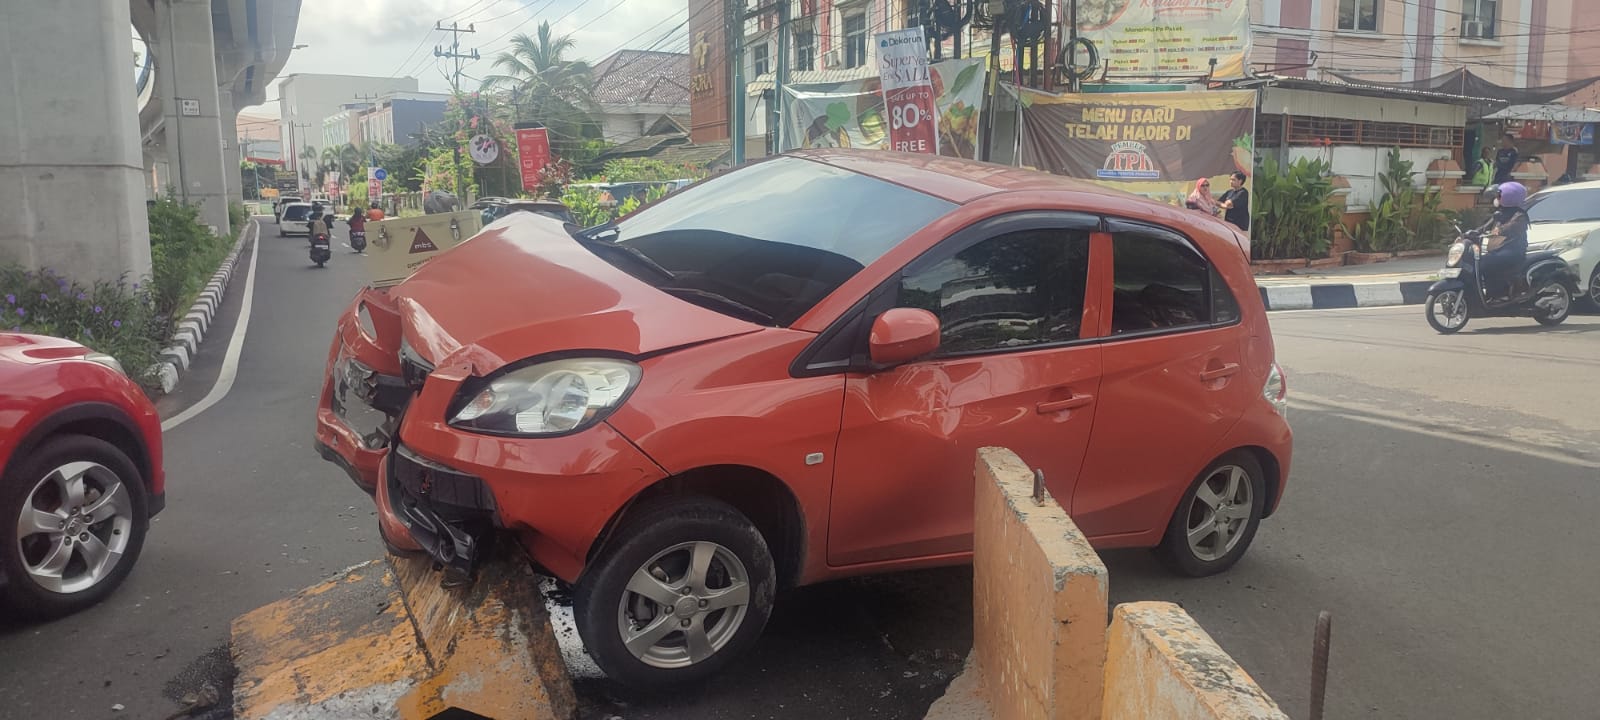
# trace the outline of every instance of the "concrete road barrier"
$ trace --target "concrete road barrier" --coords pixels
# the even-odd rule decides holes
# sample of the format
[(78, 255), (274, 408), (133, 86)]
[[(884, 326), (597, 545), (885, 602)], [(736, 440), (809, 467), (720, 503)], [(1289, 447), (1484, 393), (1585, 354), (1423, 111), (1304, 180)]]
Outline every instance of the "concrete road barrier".
[(234, 710), (236, 720), (286, 720), (334, 718), (396, 718), (425, 720), (453, 708), (496, 719), (565, 720), (575, 713), (576, 699), (536, 581), (525, 560), (504, 554), (488, 562), (470, 586), (446, 589), (427, 560), (388, 558), (356, 566), (320, 584), (234, 620), (231, 652), (238, 672), (235, 683)]
[(1286, 720), (1286, 716), (1240, 667), (1219, 648), (1180, 607), (1162, 602), (1119, 605), (1108, 628), (1108, 572), (1087, 540), (1054, 498), (1033, 499), (1033, 472), (1009, 449), (980, 449), (975, 469), (974, 601), (974, 648), (965, 670), (930, 709), (927, 720), (1128, 720), (1154, 718), (1189, 720)]

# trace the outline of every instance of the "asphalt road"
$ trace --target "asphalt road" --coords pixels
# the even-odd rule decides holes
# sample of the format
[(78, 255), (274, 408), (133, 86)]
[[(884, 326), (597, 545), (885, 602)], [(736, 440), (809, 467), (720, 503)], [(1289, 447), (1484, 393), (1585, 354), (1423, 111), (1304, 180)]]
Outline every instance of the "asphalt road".
[[(1475, 322), (1458, 337), (1436, 337), (1415, 308), (1274, 314), (1279, 356), (1289, 373), (1297, 453), (1290, 491), (1244, 561), (1225, 576), (1197, 581), (1171, 578), (1143, 552), (1108, 553), (1114, 601), (1158, 599), (1180, 602), (1296, 717), (1306, 714), (1312, 629), (1319, 609), (1335, 614), (1328, 717), (1592, 718), (1593, 654), (1600, 632), (1591, 609), (1600, 581), (1586, 553), (1600, 543), (1593, 513), (1600, 505), (1600, 415), (1590, 408), (1600, 376), (1600, 317), (1577, 316), (1553, 332), (1521, 320)], [(256, 252), (256, 285), (237, 381), (225, 400), (166, 434), (169, 505), (153, 527), (138, 568), (120, 592), (91, 611), (43, 626), (0, 621), (0, 718), (163, 718), (179, 708), (177, 699), (207, 683), (226, 687), (225, 643), (230, 619), (381, 552), (368, 502), (337, 469), (314, 456), (310, 442), (317, 389), (334, 320), (363, 279), (357, 261), (338, 251), (328, 269), (311, 268), (302, 238), (279, 239), (269, 218)], [(970, 570), (950, 569), (827, 584), (783, 595), (767, 634), (752, 656), (709, 685), (655, 698), (629, 697), (579, 668), (587, 718), (916, 718), (940, 692), (970, 646)], [(162, 402), (167, 417), (209, 392), (234, 327), (226, 318), (214, 330), (180, 393)], [(224, 316), (241, 307), (245, 276), (230, 285)]]

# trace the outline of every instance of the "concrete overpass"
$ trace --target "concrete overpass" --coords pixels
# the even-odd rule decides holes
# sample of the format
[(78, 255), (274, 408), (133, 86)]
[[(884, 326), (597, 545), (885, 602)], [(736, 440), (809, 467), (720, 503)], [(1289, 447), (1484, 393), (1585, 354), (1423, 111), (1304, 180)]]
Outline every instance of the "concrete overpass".
[[(203, 222), (229, 233), (228, 201), (241, 198), (235, 125), (237, 108), (264, 103), (266, 87), (283, 67), (293, 46), (301, 0), (74, 0), (70, 2), (0, 1), (0, 108), (15, 108), (0, 123), (0, 207), (0, 259), (58, 269), (85, 280), (144, 276), (151, 269), (144, 199), (166, 189), (199, 207)], [(133, 30), (150, 46), (149, 63), (132, 74)]]

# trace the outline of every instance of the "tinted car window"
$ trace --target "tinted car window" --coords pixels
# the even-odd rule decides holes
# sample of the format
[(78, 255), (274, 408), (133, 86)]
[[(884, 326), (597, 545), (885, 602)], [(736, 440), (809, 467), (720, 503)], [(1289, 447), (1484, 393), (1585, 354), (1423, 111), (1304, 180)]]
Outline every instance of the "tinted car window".
[(1240, 308), (1236, 299), (1214, 266), (1210, 272), (1210, 287), (1212, 295), (1212, 322), (1220, 325), (1236, 322), (1240, 319)]
[(902, 279), (898, 306), (929, 310), (939, 317), (941, 325), (940, 355), (1006, 350), (1074, 340), (1080, 337), (1088, 264), (1089, 240), (1087, 231), (1044, 229), (1011, 233), (984, 240), (927, 269)]
[(1600, 221), (1600, 189), (1572, 189), (1539, 194), (1530, 200), (1526, 208), (1530, 221), (1535, 224)]
[(297, 205), (286, 208), (283, 213), (283, 219), (293, 221), (303, 221), (309, 219), (311, 207), (307, 205)]
[(869, 264), (916, 231), (955, 206), (920, 192), (815, 162), (782, 157), (709, 179), (642, 209), (616, 224), (577, 233), (598, 255), (622, 269), (676, 297), (738, 317), (772, 325), (787, 326)]
[(1212, 315), (1208, 290), (1211, 273), (1206, 260), (1187, 240), (1174, 234), (1152, 230), (1116, 233), (1113, 240), (1114, 286), (1113, 309), (1113, 334), (1139, 332), (1210, 323)]

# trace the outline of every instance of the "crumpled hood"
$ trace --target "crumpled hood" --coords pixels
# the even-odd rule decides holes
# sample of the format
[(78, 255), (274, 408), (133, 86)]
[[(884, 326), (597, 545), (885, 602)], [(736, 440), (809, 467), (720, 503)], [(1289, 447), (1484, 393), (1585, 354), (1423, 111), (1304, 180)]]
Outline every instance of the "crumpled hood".
[(440, 367), (464, 359), (473, 375), (482, 375), (514, 361), (556, 352), (591, 351), (637, 356), (760, 330), (760, 326), (674, 298), (606, 262), (572, 238), (561, 222), (529, 213), (516, 213), (432, 260), (391, 291), (402, 316), (406, 342), (425, 359)]

